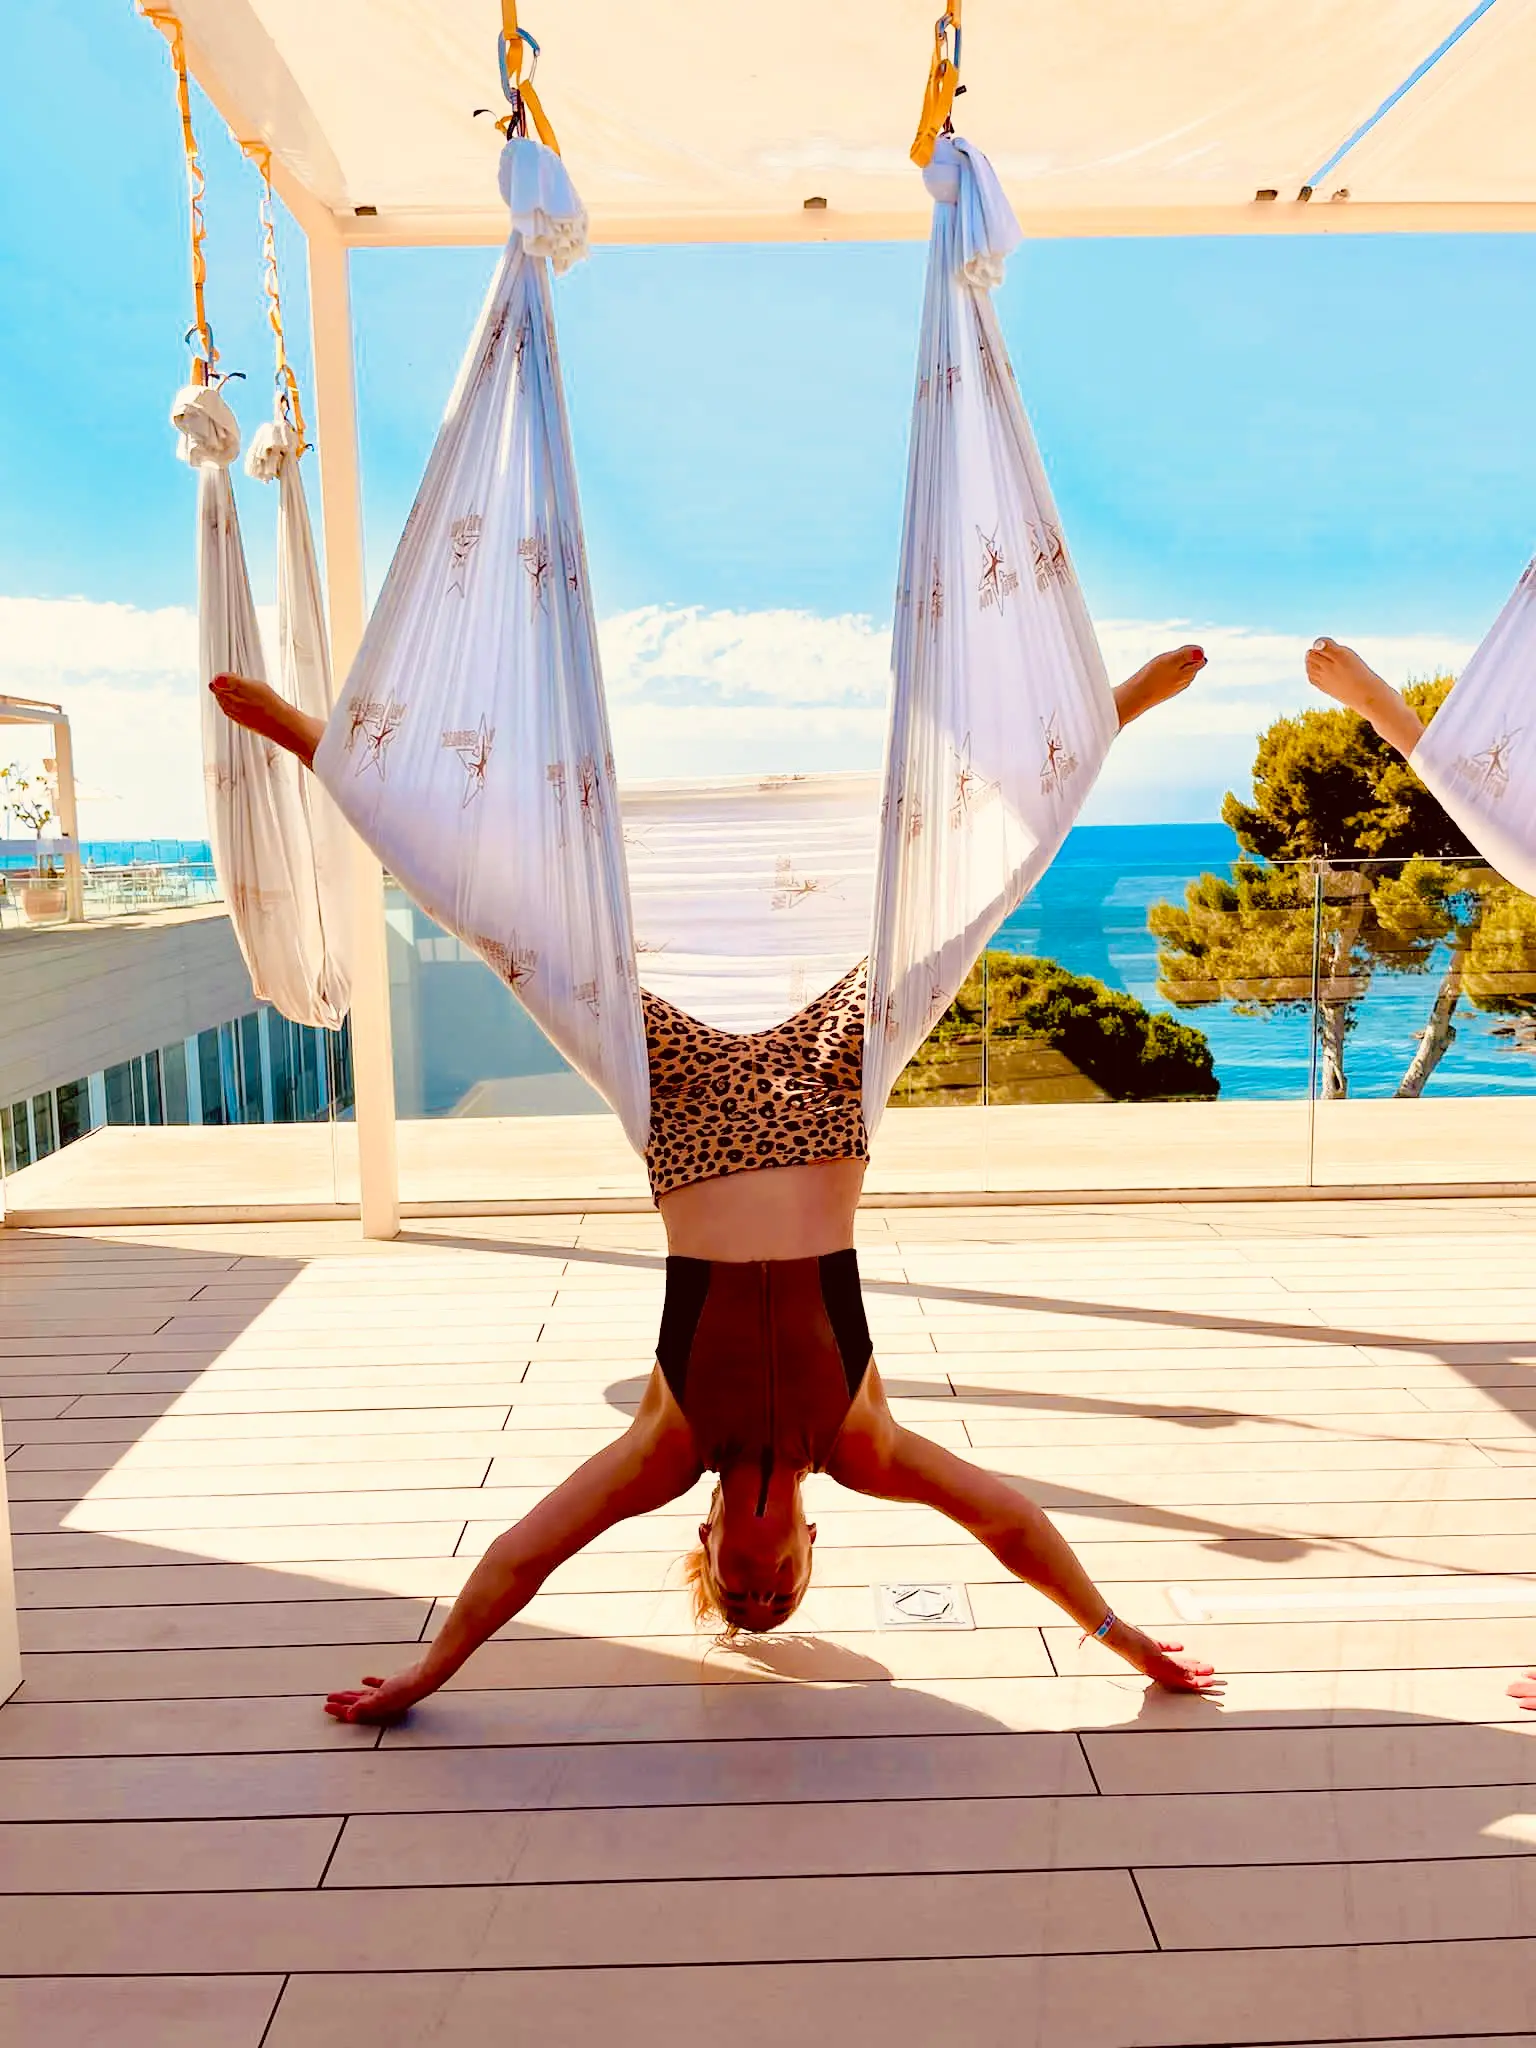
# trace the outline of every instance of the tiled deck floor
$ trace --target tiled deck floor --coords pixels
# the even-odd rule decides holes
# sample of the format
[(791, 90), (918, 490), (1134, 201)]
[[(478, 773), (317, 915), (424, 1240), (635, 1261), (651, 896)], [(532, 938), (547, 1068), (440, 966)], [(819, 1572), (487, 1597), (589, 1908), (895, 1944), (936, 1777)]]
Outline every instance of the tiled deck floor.
[[(873, 1212), (861, 1232), (878, 1352), (903, 1415), (1030, 1484), (1056, 1510), (1118, 1609), (1186, 1636), (1234, 1675), (1224, 1706), (1152, 1695), (938, 1519), (817, 1488), (819, 1572), (796, 1634), (729, 1651), (694, 1638), (674, 1576), (696, 1504), (622, 1528), (580, 1559), (410, 1727), (383, 1735), (325, 1721), (321, 1692), (407, 1658), (487, 1537), (617, 1428), (642, 1374), (660, 1300), (660, 1233), (648, 1217), (421, 1224), (395, 1246), (363, 1245), (349, 1224), (0, 1234), (1, 1379), (28, 1664), (0, 1729), (0, 2043), (53, 2048), (418, 2048), (840, 2044), (993, 2048), (1428, 2040), (1536, 2043), (1536, 1746), (1503, 1694), (1512, 1670), (1536, 1657), (1536, 1204), (1493, 1202)], [(975, 1632), (875, 1633), (870, 1582), (927, 1573), (969, 1582)]]

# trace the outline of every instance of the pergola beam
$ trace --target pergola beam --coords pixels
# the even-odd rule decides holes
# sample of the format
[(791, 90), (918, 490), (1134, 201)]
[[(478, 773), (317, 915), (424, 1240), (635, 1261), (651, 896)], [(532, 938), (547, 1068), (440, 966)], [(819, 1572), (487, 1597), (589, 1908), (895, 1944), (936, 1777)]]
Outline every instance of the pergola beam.
[[(1331, 235), (1489, 233), (1536, 233), (1536, 203), (1365, 203), (1281, 200), (1199, 208), (1020, 209), (1017, 214), (1026, 240)], [(793, 214), (751, 214), (648, 217), (607, 214), (591, 221), (590, 240), (594, 246), (883, 243), (926, 240), (931, 226), (931, 210), (893, 213), (838, 212), (832, 208)], [(350, 248), (501, 247), (506, 240), (506, 215), (499, 211), (421, 214), (399, 211), (359, 216), (328, 215)]]

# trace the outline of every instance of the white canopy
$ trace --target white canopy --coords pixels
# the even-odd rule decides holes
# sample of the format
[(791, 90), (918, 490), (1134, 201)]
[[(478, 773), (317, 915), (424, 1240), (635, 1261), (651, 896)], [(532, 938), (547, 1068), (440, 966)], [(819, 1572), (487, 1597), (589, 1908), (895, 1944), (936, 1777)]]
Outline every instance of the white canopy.
[[(1527, 102), (1536, 67), (1535, 0), (1214, 0), (970, 0), (962, 51), (963, 125), (980, 135), (1028, 235), (1536, 227), (1536, 131)], [(594, 239), (625, 242), (887, 239), (925, 236), (929, 214), (908, 158), (939, 0), (841, 0), (833, 7), (773, 12), (750, 0), (712, 0), (708, 7), (638, 9), (631, 0), (526, 0), (524, 23), (544, 44), (537, 84), (590, 210)], [(506, 226), (494, 184), (498, 137), (476, 108), (504, 112), (495, 58), (496, 0), (177, 0), (193, 69), (239, 138), (269, 144), (279, 189), (307, 226), (328, 214), (353, 243), (501, 242)], [(1431, 58), (1430, 67), (1329, 170), (1309, 205), (1296, 196)]]

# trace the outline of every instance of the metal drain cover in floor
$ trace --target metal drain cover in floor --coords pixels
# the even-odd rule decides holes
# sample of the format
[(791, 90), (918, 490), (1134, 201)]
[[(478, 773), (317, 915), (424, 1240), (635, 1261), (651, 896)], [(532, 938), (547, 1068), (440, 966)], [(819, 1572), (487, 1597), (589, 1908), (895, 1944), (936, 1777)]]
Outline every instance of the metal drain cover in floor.
[(974, 1629), (975, 1625), (965, 1586), (959, 1583), (941, 1582), (904, 1582), (873, 1586), (877, 1626), (881, 1629)]

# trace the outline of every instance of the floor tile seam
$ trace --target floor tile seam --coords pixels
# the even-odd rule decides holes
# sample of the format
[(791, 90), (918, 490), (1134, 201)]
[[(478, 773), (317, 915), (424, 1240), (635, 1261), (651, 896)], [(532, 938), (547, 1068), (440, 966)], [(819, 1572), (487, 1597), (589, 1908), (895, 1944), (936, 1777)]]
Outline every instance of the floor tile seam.
[(260, 2036), (255, 2048), (266, 2048), (285, 1996), (292, 1981), (292, 1973), (284, 1973), (279, 1984)]
[[(675, 1814), (680, 1811), (737, 1814), (835, 1806), (865, 1809), (874, 1812), (915, 1807), (1070, 1806), (1088, 1812), (1101, 1810), (1106, 1802), (1130, 1806), (1152, 1799), (1169, 1806), (1187, 1799), (1228, 1802), (1243, 1808), (1272, 1801), (1384, 1798), (1420, 1793), (1504, 1792), (1529, 1789), (1522, 1784), (1472, 1784), (1296, 1788), (1271, 1787), (1250, 1791), (1076, 1792), (927, 1792), (904, 1796), (881, 1792), (724, 1799), (716, 1803), (596, 1801), (560, 1806), (428, 1806), (274, 1810), (257, 1813), (170, 1815), (113, 1814), (85, 1820), (59, 1815), (4, 1822), (7, 1830), (258, 1827), (268, 1824), (365, 1822), (370, 1820), (461, 1821), (491, 1816), (544, 1817), (552, 1823), (567, 1815)], [(1511, 1843), (1478, 1855), (1256, 1858), (1249, 1864), (1155, 1863), (1141, 1857), (1109, 1867), (1212, 1869), (1280, 1867), (1333, 1868), (1345, 1863), (1385, 1867), (1407, 1863), (1452, 1861), (1471, 1865), (1529, 1857), (1529, 1846)]]
[[(130, 1649), (90, 1646), (69, 1650), (35, 1648), (24, 1652), (26, 1658), (106, 1656), (151, 1657), (161, 1655), (235, 1655), (260, 1650), (353, 1652), (361, 1646), (343, 1639), (300, 1644), (288, 1643), (146, 1645)], [(1257, 1679), (1323, 1675), (1368, 1678), (1400, 1672), (1423, 1674), (1422, 1659), (1400, 1664), (1329, 1664), (1326, 1669), (1302, 1667), (1300, 1673), (1294, 1662), (1229, 1668), (1226, 1676)], [(1197, 1624), (1203, 1630), (1248, 1629), (1307, 1629), (1315, 1632), (1320, 1625), (1316, 1618), (1278, 1618), (1258, 1620), (1218, 1620)], [(1464, 1671), (1499, 1670), (1506, 1668), (1505, 1659), (1491, 1665), (1483, 1661), (1444, 1664), (1434, 1667), (1436, 1674), (1445, 1676)], [(1403, 1626), (1398, 1616), (1344, 1617), (1335, 1625), (1353, 1627)], [(1091, 1679), (1103, 1675), (1095, 1671), (1055, 1671), (998, 1675), (1001, 1683), (1013, 1678), (1052, 1677)], [(1069, 1624), (1037, 1623), (1012, 1624), (1014, 1629), (1046, 1634), (1046, 1648), (1050, 1648), (1048, 1631), (1063, 1636), (1077, 1632)], [(1523, 1616), (1501, 1612), (1497, 1615), (1449, 1617), (1474, 1626), (1521, 1622)], [(646, 1646), (653, 1642), (684, 1640), (674, 1636), (630, 1636), (619, 1638), (601, 1638)], [(712, 1684), (795, 1683), (794, 1679), (734, 1679), (707, 1681)], [(568, 1642), (573, 1639), (562, 1634), (507, 1639), (513, 1642)], [(827, 1682), (842, 1686), (886, 1683), (884, 1679), (840, 1679)], [(375, 1599), (416, 1600), (432, 1597), (423, 1595), (371, 1595)], [(1436, 1616), (1410, 1624), (1418, 1626), (1441, 1626), (1446, 1617)], [(454, 1689), (523, 1691), (551, 1689), (539, 1687)], [(1530, 1723), (1516, 1719), (1508, 1725), (1529, 1727)], [(1002, 1634), (1009, 1631), (1004, 1627), (984, 1632)], [(946, 1674), (928, 1674), (935, 1683)], [(253, 1602), (224, 1604), (249, 1605), (271, 1604)], [(670, 1689), (667, 1682), (661, 1681), (662, 1689)], [(214, 1603), (185, 1603), (190, 1606)], [(47, 1612), (70, 1612), (64, 1609)]]
[[(990, 1863), (800, 1870), (670, 1872), (665, 1875), (614, 1877), (598, 1873), (585, 1877), (424, 1879), (359, 1884), (319, 1882), (185, 1888), (145, 1887), (40, 1888), (0, 1896), (31, 1899), (133, 1899), (173, 1902), (199, 1898), (284, 1898), (324, 1891), (328, 1899), (364, 1900), (391, 1893), (463, 1891), (553, 1895), (586, 1893), (598, 1888), (635, 1892), (694, 1886), (718, 1889), (750, 1886), (826, 1886), (939, 1878), (1064, 1878), (1125, 1874), (1131, 1881), (1156, 1948), (1163, 1946), (1137, 1879), (1140, 1872), (1159, 1875), (1235, 1873), (1251, 1870), (1349, 1870), (1512, 1860), (1511, 1856), (1483, 1858), (1265, 1859), (1251, 1863), (1169, 1864), (1116, 1860), (1062, 1864)], [(1431, 1941), (1531, 1939), (1535, 1936), (1434, 1936)], [(1222, 1945), (1214, 1953), (1240, 1952), (1244, 1945)], [(1306, 1945), (1352, 1947), (1355, 1941)]]
[[(706, 1746), (744, 1755), (765, 1745), (823, 1748), (914, 1742), (933, 1744), (967, 1740), (967, 1732), (941, 1730), (925, 1733), (724, 1734), (697, 1739), (614, 1735), (583, 1743), (527, 1742), (419, 1745), (407, 1751), (384, 1744), (372, 1728), (367, 1739), (349, 1747), (338, 1744), (276, 1749), (63, 1751), (0, 1757), (0, 1769), (45, 1764), (78, 1765), (248, 1763), (264, 1758), (287, 1765), (312, 1757), (423, 1754), (444, 1758), (501, 1757), (556, 1751), (564, 1763), (609, 1752), (683, 1752)], [(960, 1799), (1052, 1799), (1077, 1796), (1125, 1799), (1231, 1798), (1244, 1801), (1293, 1793), (1332, 1794), (1486, 1790), (1529, 1796), (1530, 1778), (1419, 1777), (1406, 1786), (1396, 1778), (1347, 1783), (1306, 1779), (1284, 1786), (1165, 1785), (1145, 1788), (1110, 1786), (1098, 1793), (972, 1793), (935, 1796), (935, 1804)], [(893, 1803), (888, 1793), (853, 1799), (842, 1793), (791, 1795), (780, 1793), (771, 1798), (743, 1799), (723, 1797), (677, 1800), (599, 1801), (558, 1806), (464, 1807), (465, 1812), (666, 1811), (729, 1808)], [(230, 1813), (157, 1816), (182, 1820), (303, 1817), (301, 1813), (249, 1815)], [(1071, 1731), (998, 1731), (986, 1740), (1066, 1737)], [(1468, 1724), (1491, 1733), (1508, 1733), (1507, 1724)], [(366, 1810), (410, 1814), (417, 1809), (384, 1807)], [(1113, 1736), (1120, 1730), (1089, 1731)]]
[[(510, 1699), (539, 1698), (566, 1693), (653, 1693), (662, 1698), (707, 1685), (712, 1693), (723, 1686), (740, 1689), (797, 1685), (804, 1681), (744, 1678), (728, 1680), (659, 1682), (623, 1680), (512, 1686), (463, 1686), (452, 1689), (454, 1698), (464, 1693)], [(263, 1701), (314, 1699), (318, 1696), (313, 1686), (290, 1690), (252, 1691), (246, 1685), (232, 1692), (157, 1694), (90, 1694), (78, 1697), (27, 1698), (24, 1686), (11, 1703), (17, 1707), (216, 1705), (242, 1700)], [(848, 1696), (865, 1687), (873, 1692), (887, 1686), (928, 1698), (946, 1699), (945, 1695), (925, 1692), (924, 1687), (953, 1683), (1006, 1686), (1100, 1681), (1096, 1675), (1035, 1671), (956, 1680), (942, 1675), (839, 1679), (813, 1682), (830, 1692)], [(1273, 1723), (1274, 1729), (1312, 1730), (1416, 1728), (1426, 1725), (1407, 1709), (1384, 1706), (1345, 1709), (1352, 1714), (1378, 1714), (1392, 1718), (1341, 1723), (1328, 1718), (1338, 1710), (1327, 1705), (1314, 1708), (1252, 1708), (1250, 1712), (1309, 1716), (1313, 1718)], [(1267, 1733), (1271, 1726), (1249, 1722), (1241, 1730), (1217, 1725), (1191, 1730), (1116, 1724), (1074, 1729), (1036, 1727), (990, 1731), (947, 1731), (955, 1736), (983, 1734), (1096, 1734), (1159, 1735), (1175, 1733)], [(53, 1657), (245, 1654), (216, 1648), (211, 1650), (71, 1651), (29, 1653), (28, 1662)], [(1485, 1675), (1492, 1681), (1509, 1674), (1509, 1662), (1443, 1667), (1441, 1675), (1448, 1678), (1467, 1673)], [(1375, 1677), (1422, 1669), (1413, 1663), (1402, 1666), (1359, 1667), (1326, 1674)], [(1532, 1732), (1527, 1721), (1497, 1720), (1447, 1723), (1443, 1725), (1468, 1728), (1503, 1728)], [(1295, 1675), (1283, 1664), (1272, 1671), (1244, 1671), (1230, 1675), (1242, 1680)], [(327, 1645), (284, 1645), (288, 1649), (353, 1652), (370, 1646), (354, 1644)], [(798, 1736), (791, 1733), (773, 1740), (832, 1739)], [(397, 1643), (380, 1647), (398, 1650), (405, 1645)], [(0, 1751), (0, 1763), (10, 1760)]]
[[(487, 1965), (395, 1964), (386, 1969), (283, 1970), (281, 1965), (265, 1969), (168, 1970), (155, 1968), (78, 1970), (67, 1972), (67, 1981), (145, 1981), (206, 1976), (210, 1980), (294, 1978), (362, 1977), (586, 1975), (591, 1972), (638, 1974), (667, 1971), (740, 1969), (769, 1970), (822, 1967), (875, 1969), (916, 1963), (1011, 1962), (1047, 1962), (1059, 1959), (1099, 1960), (1119, 1956), (1135, 1957), (1162, 1954), (1149, 1939), (1146, 1945), (1011, 1950), (961, 1949), (923, 1951), (901, 1950), (801, 1959), (732, 1954), (689, 1961), (587, 1961), (553, 1965), (542, 1961), (503, 1961)], [(0, 1982), (59, 1981), (58, 1969), (41, 1969), (35, 1972), (0, 1972)], [(1223, 1950), (1178, 1950), (1165, 1953), (1190, 1954), (1243, 1952)]]

